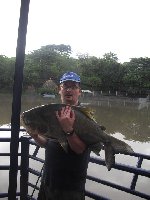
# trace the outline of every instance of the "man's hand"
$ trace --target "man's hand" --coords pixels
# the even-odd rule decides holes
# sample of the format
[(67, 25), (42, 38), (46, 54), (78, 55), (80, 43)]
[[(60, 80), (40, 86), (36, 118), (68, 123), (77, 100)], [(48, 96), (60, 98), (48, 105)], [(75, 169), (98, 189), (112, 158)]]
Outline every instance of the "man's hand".
[(39, 133), (37, 129), (33, 130), (32, 128), (26, 127), (26, 131), (32, 138), (36, 139), (37, 138)]
[[(57, 110), (56, 115), (61, 126), (63, 131), (67, 133), (67, 132), (71, 132), (73, 131), (73, 127), (75, 119), (75, 114), (73, 110), (72, 111), (70, 106), (65, 106), (67, 107), (63, 107), (61, 111), (59, 113)], [(69, 137), (67, 137), (68, 142), (71, 148), (75, 153), (79, 154), (83, 153), (86, 148), (86, 146), (82, 140), (75, 134), (77, 133), (75, 133)]]
[(45, 137), (41, 136), (38, 130), (36, 129), (34, 130), (30, 128), (26, 128), (27, 133), (32, 137), (39, 146), (44, 147), (45, 147), (45, 146), (47, 143), (47, 139)]
[(75, 119), (75, 114), (73, 110), (72, 110), (70, 106), (66, 106), (65, 108), (64, 106), (60, 112), (56, 111), (56, 116), (60, 124), (60, 127), (61, 125), (63, 131), (67, 133), (68, 132), (69, 132), (73, 131), (73, 127)]

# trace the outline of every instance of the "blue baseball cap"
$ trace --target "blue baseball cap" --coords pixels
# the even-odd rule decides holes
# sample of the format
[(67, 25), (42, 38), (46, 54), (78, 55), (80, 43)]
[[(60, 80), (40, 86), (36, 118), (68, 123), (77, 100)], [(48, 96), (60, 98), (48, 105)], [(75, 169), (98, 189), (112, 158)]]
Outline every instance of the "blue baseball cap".
[(66, 81), (73, 81), (79, 83), (80, 83), (80, 75), (79, 77), (76, 73), (72, 72), (68, 72), (66, 73), (62, 76), (60, 80), (60, 84)]

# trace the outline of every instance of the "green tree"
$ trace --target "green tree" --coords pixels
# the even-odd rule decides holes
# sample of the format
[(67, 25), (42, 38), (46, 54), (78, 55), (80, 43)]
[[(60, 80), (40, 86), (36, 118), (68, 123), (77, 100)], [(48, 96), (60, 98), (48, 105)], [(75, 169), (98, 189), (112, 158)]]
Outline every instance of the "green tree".
[(133, 58), (128, 62), (124, 63), (125, 68), (126, 70), (124, 74), (124, 78), (123, 79), (126, 86), (130, 92), (137, 94), (148, 93), (146, 92), (149, 88), (150, 90), (150, 58), (144, 58), (140, 57), (142, 58)]
[[(106, 54), (105, 55), (103, 59), (101, 59), (101, 75), (102, 85), (102, 89), (107, 90), (115, 91), (122, 90), (123, 84), (122, 78), (123, 78), (124, 73), (124, 69), (121, 64), (117, 62), (118, 58), (117, 60), (116, 56), (113, 58)], [(115, 55), (114, 53), (113, 55)]]
[(0, 89), (3, 90), (1, 89), (10, 90), (8, 91), (12, 90), (14, 75), (14, 73), (15, 63), (13, 58), (11, 59), (3, 55), (0, 55)]
[(32, 85), (36, 88), (41, 87), (45, 81), (49, 79), (50, 78), (57, 83), (58, 83), (59, 78), (65, 71), (73, 69), (77, 66), (76, 64), (76, 60), (70, 57), (71, 49), (72, 48), (68, 45), (46, 45), (48, 46), (44, 46), (39, 49), (32, 52), (26, 56), (26, 59), (24, 73), (25, 77), (24, 82), (24, 86), (27, 87), (28, 85)]

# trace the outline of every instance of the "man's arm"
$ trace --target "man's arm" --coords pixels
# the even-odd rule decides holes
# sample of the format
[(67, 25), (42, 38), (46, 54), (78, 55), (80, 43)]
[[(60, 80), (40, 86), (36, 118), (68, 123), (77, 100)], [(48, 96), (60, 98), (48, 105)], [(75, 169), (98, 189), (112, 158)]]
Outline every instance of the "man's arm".
[(48, 140), (44, 137), (40, 135), (38, 131), (36, 130), (32, 130), (28, 128), (26, 130), (28, 133), (35, 141), (40, 147), (45, 147), (45, 145), (46, 145)]
[[(83, 153), (86, 148), (86, 146), (78, 136), (74, 133), (72, 135), (68, 136), (67, 135), (67, 139), (71, 149), (76, 153), (79, 154)], [(38, 134), (37, 130), (35, 130), (33, 131), (32, 129), (32, 133), (28, 131), (27, 131), (29, 134), (35, 141), (40, 147), (45, 147), (47, 143), (48, 139), (47, 139), (44, 137)]]
[(74, 133), (72, 135), (68, 136), (67, 135), (67, 139), (71, 149), (76, 153), (79, 154), (83, 153), (86, 148), (86, 144)]

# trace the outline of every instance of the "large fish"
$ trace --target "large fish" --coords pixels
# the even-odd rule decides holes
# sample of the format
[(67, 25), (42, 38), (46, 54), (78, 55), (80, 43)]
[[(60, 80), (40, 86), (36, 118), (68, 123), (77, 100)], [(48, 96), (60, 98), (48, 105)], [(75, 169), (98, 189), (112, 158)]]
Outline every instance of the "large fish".
[[(106, 167), (107, 167), (109, 171), (115, 162), (115, 154), (122, 153), (120, 154), (132, 153), (133, 151), (131, 147), (127, 144), (124, 142), (113, 137), (106, 133), (100, 125), (94, 120), (93, 115), (90, 109), (85, 107), (79, 106), (71, 106), (75, 113), (76, 119), (75, 117), (74, 128), (75, 132), (86, 145), (87, 145), (89, 149), (98, 155), (103, 148), (105, 152), (105, 159)], [(26, 128), (30, 128), (34, 130), (38, 130), (40, 134), (46, 137), (51, 138), (49, 137), (56, 138), (61, 145), (67, 153), (67, 148), (68, 146), (66, 134), (64, 133), (63, 132), (59, 123), (56, 116), (56, 111), (60, 111), (63, 107), (67, 105), (63, 104), (46, 104), (48, 105), (39, 106), (31, 109), (22, 113), (21, 118), (23, 124)]]

